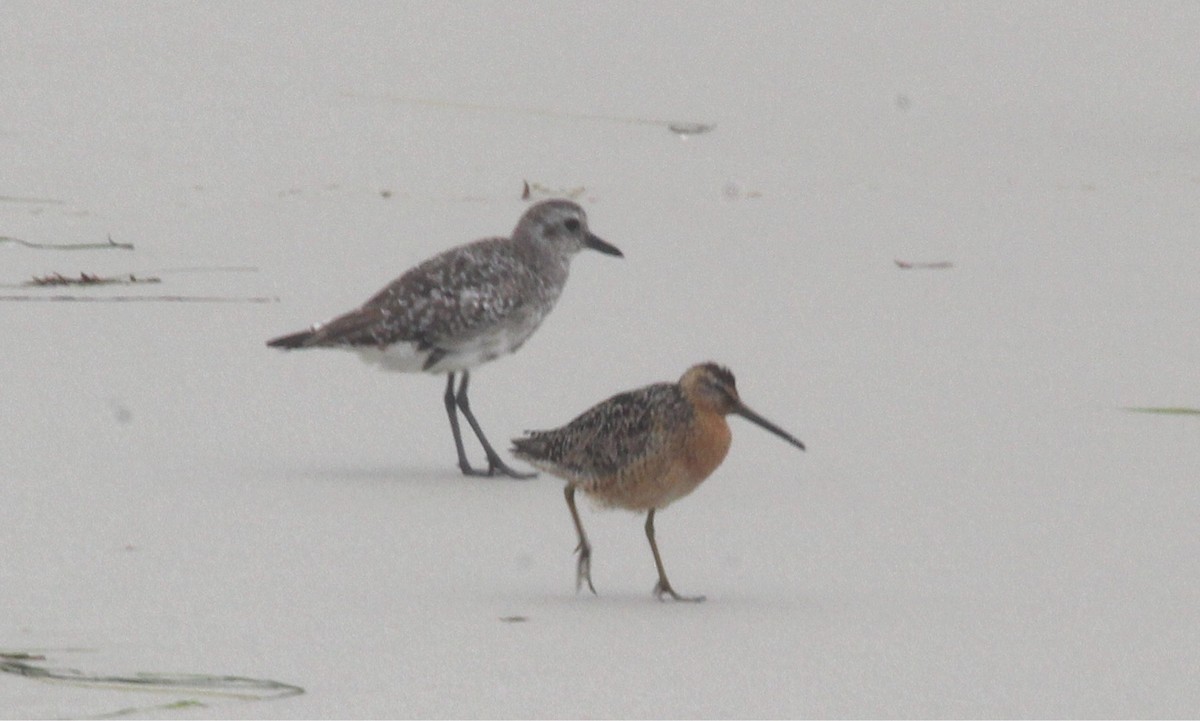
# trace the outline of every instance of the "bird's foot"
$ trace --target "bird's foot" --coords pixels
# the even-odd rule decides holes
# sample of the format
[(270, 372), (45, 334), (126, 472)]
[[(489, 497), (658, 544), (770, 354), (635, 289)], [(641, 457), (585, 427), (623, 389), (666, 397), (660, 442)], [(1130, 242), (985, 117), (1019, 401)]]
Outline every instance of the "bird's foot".
[(536, 478), (538, 474), (535, 472), (521, 472), (514, 469), (503, 462), (499, 457), (489, 458), (489, 468), (488, 475), (501, 475), (518, 480), (524, 480)]
[(460, 469), (463, 475), (474, 477), (486, 477), (505, 476), (513, 479), (522, 480), (532, 479), (537, 476), (537, 472), (521, 472), (512, 468), (497, 457), (489, 459), (488, 468), (485, 470), (477, 469), (464, 462), (460, 464)]
[(683, 596), (677, 593), (664, 578), (659, 580), (654, 589), (653, 593), (659, 601), (665, 601), (669, 597), (671, 600), (685, 602), (693, 602), (697, 603), (705, 601), (706, 597), (702, 595), (696, 596)]
[(578, 554), (576, 587), (577, 593), (581, 590), (583, 584), (586, 582), (589, 589), (594, 595), (598, 595), (595, 589), (590, 576), (590, 547), (583, 542), (575, 549)]

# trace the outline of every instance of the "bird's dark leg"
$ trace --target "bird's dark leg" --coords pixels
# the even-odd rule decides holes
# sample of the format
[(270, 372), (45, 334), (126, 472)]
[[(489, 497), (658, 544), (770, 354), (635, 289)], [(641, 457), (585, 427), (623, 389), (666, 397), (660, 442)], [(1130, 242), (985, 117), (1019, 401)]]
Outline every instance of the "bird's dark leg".
[(460, 384), (455, 397), (458, 409), (462, 412), (475, 434), (484, 450), (487, 457), (489, 466), (487, 473), (463, 470), (469, 475), (494, 475), (498, 473), (517, 479), (526, 479), (535, 477), (537, 473), (523, 473), (509, 467), (500, 457), (485, 437), (481, 428), (470, 409), (467, 394), (469, 378), (469, 372), (464, 370)]
[(568, 484), (564, 490), (565, 496), (577, 533), (579, 541), (576, 551), (579, 555), (577, 566), (577, 593), (581, 588), (585, 581), (593, 594), (597, 594), (590, 577), (590, 559), (591, 549), (578, 514), (574, 498), (575, 488), (574, 484)]
[(448, 378), (444, 401), (451, 427), (455, 443), (459, 467), (464, 475), (480, 475), (480, 472), (472, 468), (467, 458), (461, 436), (460, 428), (457, 415), (456, 402), (454, 390), (454, 373), (448, 373)]
[(682, 596), (675, 592), (668, 581), (655, 539), (655, 534), (653, 522), (656, 509), (651, 508), (648, 513), (647, 521), (645, 525), (645, 531), (651, 547), (659, 578), (654, 590), (654, 594), (660, 601), (664, 600), (664, 596), (668, 596), (676, 601), (701, 602), (705, 600), (705, 596)]

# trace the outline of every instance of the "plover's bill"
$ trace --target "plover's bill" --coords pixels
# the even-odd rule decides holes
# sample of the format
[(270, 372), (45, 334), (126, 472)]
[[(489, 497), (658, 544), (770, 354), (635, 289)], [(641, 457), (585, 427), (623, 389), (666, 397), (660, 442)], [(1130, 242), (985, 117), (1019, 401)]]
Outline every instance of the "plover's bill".
[[(582, 249), (588, 248), (619, 257), (622, 252), (589, 231), (586, 214), (578, 204), (565, 200), (548, 200), (531, 206), (521, 217), (510, 237), (483, 239), (445, 251), (407, 271), (358, 308), (309, 329), (269, 340), (267, 346), (288, 349), (327, 347), (355, 350), (364, 360), (391, 371), (447, 374), (444, 401), (454, 438), (460, 470), (466, 475), (491, 475), (499, 473), (513, 477), (530, 477), (508, 467), (494, 450), (471, 411), (467, 396), (469, 369), (518, 349), (542, 322), (558, 300), (568, 276), (570, 260)], [(475, 470), (466, 459), (457, 413), (461, 411), (484, 449), (488, 464), (486, 471)], [(462, 375), (456, 390), (455, 374)]]
[(556, 430), (530, 432), (513, 443), (513, 455), (566, 481), (565, 496), (578, 536), (577, 590), (584, 582), (595, 593), (590, 576), (591, 548), (577, 512), (574, 496), (577, 487), (602, 505), (648, 512), (645, 527), (659, 577), (654, 593), (660, 600), (667, 596), (675, 600), (700, 601), (704, 596), (686, 597), (676, 593), (668, 581), (654, 537), (654, 512), (690, 493), (720, 465), (730, 448), (731, 434), (725, 416), (731, 413), (741, 415), (803, 450), (803, 443), (747, 407), (739, 398), (733, 375), (726, 369), (711, 362), (690, 367), (677, 383), (658, 383), (611, 397)]

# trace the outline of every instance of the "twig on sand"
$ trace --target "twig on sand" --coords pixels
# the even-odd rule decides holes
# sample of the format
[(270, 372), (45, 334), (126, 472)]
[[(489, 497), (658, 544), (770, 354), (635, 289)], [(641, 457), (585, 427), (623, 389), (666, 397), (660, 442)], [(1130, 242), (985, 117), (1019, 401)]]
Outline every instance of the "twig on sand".
[(897, 267), (904, 269), (949, 269), (954, 267), (953, 263), (949, 261), (927, 262), (909, 262), (896, 259), (894, 261)]
[(250, 296), (246, 297), (206, 296), (161, 295), (143, 296), (90, 296), (68, 295), (42, 296), (26, 295), (0, 295), (0, 302), (95, 302), (99, 303), (144, 302), (212, 303), (279, 303), (279, 297)]
[(1193, 415), (1200, 416), (1200, 409), (1187, 407), (1126, 407), (1121, 409), (1130, 412), (1165, 415)]
[(530, 183), (527, 179), (523, 183), (523, 188), (521, 196), (521, 200), (530, 200), (535, 195), (545, 198), (567, 198), (573, 200), (578, 200), (586, 191), (585, 186), (578, 186), (571, 188), (552, 188), (536, 182)]
[(304, 688), (268, 679), (259, 679), (236, 676), (218, 676), (198, 674), (139, 673), (126, 676), (91, 674), (68, 668), (50, 668), (28, 663), (29, 660), (43, 660), (38, 658), (4, 654), (0, 658), (0, 672), (36, 679), (81, 685), (122, 688), (135, 688), (165, 691), (186, 691), (193, 694), (229, 697), (249, 700), (272, 699), (304, 694)]
[(161, 279), (157, 277), (138, 277), (133, 274), (108, 277), (81, 272), (79, 277), (68, 277), (56, 272), (42, 276), (36, 276), (22, 285), (39, 287), (52, 286), (76, 286), (152, 284), (160, 283)]
[(105, 243), (48, 244), (30, 242), (17, 238), (4, 236), (0, 236), (0, 243), (8, 242), (18, 244), (25, 247), (34, 249), (61, 250), (119, 249), (124, 250), (134, 250), (133, 244), (127, 243), (116, 243), (109, 234)]

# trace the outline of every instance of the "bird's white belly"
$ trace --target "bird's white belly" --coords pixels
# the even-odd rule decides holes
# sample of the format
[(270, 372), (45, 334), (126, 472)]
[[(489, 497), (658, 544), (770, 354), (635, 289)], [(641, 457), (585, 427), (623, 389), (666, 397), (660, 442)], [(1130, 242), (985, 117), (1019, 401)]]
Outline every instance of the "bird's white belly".
[(419, 349), (416, 343), (404, 342), (393, 344), (383, 348), (375, 346), (361, 346), (352, 348), (363, 361), (387, 371), (411, 373), (426, 372), (439, 374), (467, 370), (514, 351), (522, 344), (532, 331), (516, 334), (506, 328), (492, 333), (484, 334), (465, 342), (459, 342), (452, 348), (446, 348), (444, 354), (430, 366), (425, 366), (434, 351), (430, 349)]
[(378, 366), (387, 371), (412, 373), (423, 371), (424, 363), (431, 351), (419, 351), (415, 343), (397, 343), (383, 348), (376, 346), (364, 346), (350, 347), (360, 358), (365, 363)]

